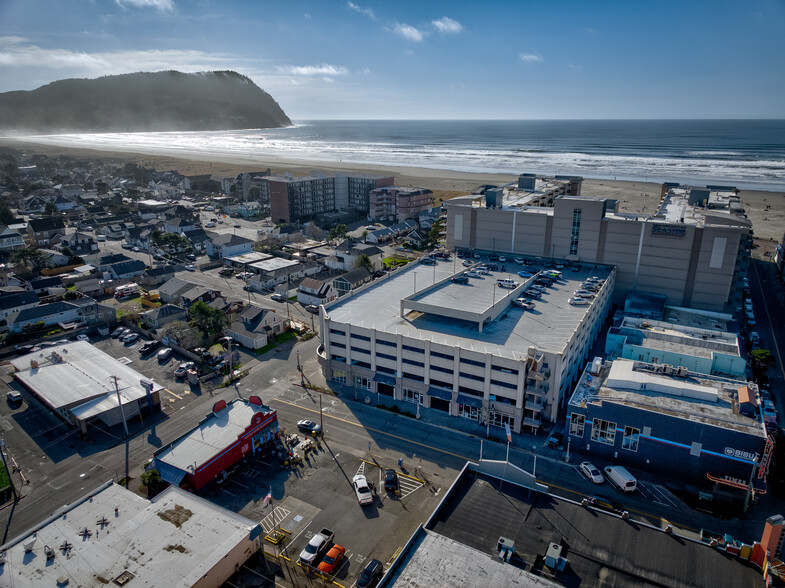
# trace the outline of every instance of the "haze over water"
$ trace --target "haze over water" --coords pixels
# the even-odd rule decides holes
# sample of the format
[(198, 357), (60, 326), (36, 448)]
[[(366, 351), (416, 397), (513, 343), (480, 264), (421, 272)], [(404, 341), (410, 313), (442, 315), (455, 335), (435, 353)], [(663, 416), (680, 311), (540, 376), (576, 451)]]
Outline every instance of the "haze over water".
[(591, 178), (620, 179), (730, 185), (742, 188), (785, 190), (785, 120), (706, 120), (468, 121), (463, 120), (361, 121), (300, 121), (290, 128), (235, 131), (83, 134), (36, 137), (35, 141), (55, 145), (188, 156), (211, 154), (259, 159), (260, 164), (275, 165), (275, 159), (317, 162), (419, 167), (468, 172), (506, 173), (573, 174)]

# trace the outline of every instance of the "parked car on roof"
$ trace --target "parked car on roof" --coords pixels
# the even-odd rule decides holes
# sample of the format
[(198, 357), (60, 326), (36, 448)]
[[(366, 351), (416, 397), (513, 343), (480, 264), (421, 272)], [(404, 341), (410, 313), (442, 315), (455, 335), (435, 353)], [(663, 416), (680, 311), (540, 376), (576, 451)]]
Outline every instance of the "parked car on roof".
[(173, 353), (173, 349), (169, 347), (166, 347), (158, 352), (157, 357), (158, 361), (162, 362), (167, 360), (171, 357)]
[(385, 470), (385, 480), (384, 484), (386, 492), (396, 492), (399, 486), (399, 482), (397, 472), (393, 469), (389, 468)]
[(122, 341), (123, 343), (127, 344), (134, 343), (137, 339), (138, 341), (139, 336), (138, 334), (131, 332), (123, 336)]
[(590, 305), (590, 301), (588, 299), (582, 298), (570, 298), (568, 301), (569, 304), (574, 306), (585, 305)]
[(373, 494), (365, 476), (363, 475), (355, 475), (352, 480), (352, 484), (358, 501), (361, 506), (366, 506), (373, 503)]
[(384, 568), (382, 562), (376, 559), (372, 559), (365, 567), (360, 574), (356, 582), (356, 588), (371, 588), (375, 587), (382, 576), (384, 572)]

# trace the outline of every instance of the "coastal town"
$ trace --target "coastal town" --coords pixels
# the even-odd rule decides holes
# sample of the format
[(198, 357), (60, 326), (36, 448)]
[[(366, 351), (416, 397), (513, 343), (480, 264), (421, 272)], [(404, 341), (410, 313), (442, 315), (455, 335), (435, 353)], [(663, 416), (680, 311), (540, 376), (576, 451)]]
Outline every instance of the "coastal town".
[(438, 203), (428, 185), (401, 186), (387, 173), (247, 171), (231, 177), (188, 175), (111, 158), (36, 155), (8, 149), (2, 152), (0, 211), (3, 406), (2, 485), (4, 536), (0, 550), (0, 585), (150, 584), (216, 586), (301, 586), (314, 582), (341, 586), (452, 585), (592, 586), (603, 575), (615, 585), (763, 585), (785, 578), (779, 554), (785, 531), (785, 481), (780, 443), (783, 397), (782, 363), (785, 241), (763, 256), (736, 187), (663, 184), (649, 213), (622, 210), (619, 199), (582, 194), (583, 177), (521, 173), (515, 181), (483, 186)]

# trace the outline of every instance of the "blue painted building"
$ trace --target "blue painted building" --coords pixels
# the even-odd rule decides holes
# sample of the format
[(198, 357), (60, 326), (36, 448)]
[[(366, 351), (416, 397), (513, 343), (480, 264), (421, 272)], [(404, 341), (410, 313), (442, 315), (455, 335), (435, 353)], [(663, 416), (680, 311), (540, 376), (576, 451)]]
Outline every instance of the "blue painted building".
[(765, 475), (773, 441), (768, 438), (755, 394), (745, 382), (693, 373), (682, 369), (621, 359), (604, 363), (598, 358), (587, 367), (568, 405), (566, 430), (571, 450), (597, 457), (603, 461), (655, 472), (692, 483), (707, 485), (717, 482), (741, 488), (748, 484), (752, 471), (757, 484), (761, 466)]
[(606, 340), (605, 354), (611, 359), (623, 358), (641, 362), (672, 365), (674, 368), (683, 367), (692, 372), (722, 376), (738, 379), (745, 379), (746, 361), (741, 355), (738, 337), (736, 334), (716, 329), (703, 328), (633, 317), (624, 317), (620, 325), (610, 328)]

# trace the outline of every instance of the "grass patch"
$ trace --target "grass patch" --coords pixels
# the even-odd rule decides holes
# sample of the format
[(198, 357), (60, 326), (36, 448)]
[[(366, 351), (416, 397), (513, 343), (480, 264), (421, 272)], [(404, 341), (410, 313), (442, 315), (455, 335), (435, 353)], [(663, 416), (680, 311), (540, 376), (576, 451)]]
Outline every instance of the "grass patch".
[(383, 259), (383, 263), (387, 269), (391, 269), (403, 266), (409, 263), (409, 260), (399, 258), (395, 257), (391, 257)]
[(10, 486), (11, 482), (9, 476), (2, 463), (0, 461), (0, 488), (4, 488)]
[(297, 333), (293, 331), (289, 331), (275, 336), (274, 340), (271, 341), (266, 345), (264, 347), (260, 348), (255, 351), (257, 355), (261, 355), (269, 351), (274, 348), (278, 345), (286, 342), (296, 338), (297, 337)]

